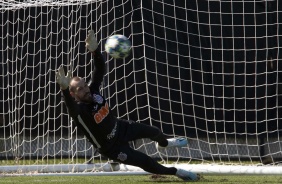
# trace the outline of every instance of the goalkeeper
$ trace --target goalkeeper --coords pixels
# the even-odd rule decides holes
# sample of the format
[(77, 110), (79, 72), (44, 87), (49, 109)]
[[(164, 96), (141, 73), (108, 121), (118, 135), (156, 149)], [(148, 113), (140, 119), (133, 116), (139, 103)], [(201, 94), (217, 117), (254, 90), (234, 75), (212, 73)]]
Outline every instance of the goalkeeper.
[(187, 140), (179, 138), (166, 139), (162, 132), (156, 127), (134, 122), (130, 120), (119, 119), (113, 116), (110, 108), (104, 97), (100, 94), (99, 89), (104, 77), (105, 67), (105, 63), (101, 54), (98, 48), (98, 44), (92, 29), (85, 40), (87, 49), (93, 54), (94, 60), (93, 77), (90, 83), (86, 83), (83, 78), (77, 77), (72, 77), (71, 71), (69, 71), (66, 76), (64, 70), (61, 66), (56, 74), (56, 79), (62, 91), (69, 114), (73, 119), (78, 129), (82, 130), (87, 138), (99, 152), (101, 154), (111, 159), (122, 163), (139, 167), (148, 172), (156, 174), (175, 175), (184, 180), (198, 180), (198, 175), (191, 172), (173, 167), (166, 167), (160, 164), (147, 155), (141, 152), (135, 150), (130, 147), (128, 142), (138, 139), (147, 138), (157, 142), (158, 149), (169, 147), (182, 147), (187, 145)]

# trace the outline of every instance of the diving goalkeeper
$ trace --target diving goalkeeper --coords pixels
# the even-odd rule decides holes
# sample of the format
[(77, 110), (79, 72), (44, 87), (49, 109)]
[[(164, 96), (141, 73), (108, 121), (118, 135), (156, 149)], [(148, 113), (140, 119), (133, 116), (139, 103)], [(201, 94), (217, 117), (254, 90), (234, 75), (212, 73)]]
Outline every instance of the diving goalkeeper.
[(157, 142), (158, 149), (169, 147), (183, 147), (187, 145), (187, 139), (179, 138), (166, 139), (163, 133), (158, 128), (129, 120), (119, 119), (113, 116), (107, 101), (105, 99), (100, 93), (99, 89), (104, 77), (105, 69), (105, 62), (98, 48), (98, 44), (92, 29), (85, 40), (87, 49), (93, 54), (94, 60), (93, 77), (90, 83), (87, 84), (83, 78), (77, 77), (72, 77), (71, 71), (69, 71), (66, 76), (63, 67), (59, 68), (56, 74), (56, 79), (62, 91), (69, 114), (73, 119), (78, 129), (82, 130), (87, 138), (99, 152), (102, 155), (124, 164), (136, 166), (141, 168), (145, 171), (156, 174), (174, 175), (186, 181), (190, 180), (194, 181), (198, 180), (198, 175), (191, 172), (173, 167), (165, 167), (147, 155), (131, 148), (128, 142), (138, 139), (147, 138)]

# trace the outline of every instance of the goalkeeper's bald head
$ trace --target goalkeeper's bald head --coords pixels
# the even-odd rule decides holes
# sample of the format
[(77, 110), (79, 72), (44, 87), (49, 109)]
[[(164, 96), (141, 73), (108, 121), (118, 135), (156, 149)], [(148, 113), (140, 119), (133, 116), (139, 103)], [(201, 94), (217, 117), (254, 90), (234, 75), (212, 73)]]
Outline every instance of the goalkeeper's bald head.
[(70, 93), (76, 100), (80, 102), (84, 102), (89, 103), (93, 101), (93, 99), (91, 95), (89, 86), (88, 85), (83, 78), (77, 77), (73, 77), (70, 81), (69, 87)]

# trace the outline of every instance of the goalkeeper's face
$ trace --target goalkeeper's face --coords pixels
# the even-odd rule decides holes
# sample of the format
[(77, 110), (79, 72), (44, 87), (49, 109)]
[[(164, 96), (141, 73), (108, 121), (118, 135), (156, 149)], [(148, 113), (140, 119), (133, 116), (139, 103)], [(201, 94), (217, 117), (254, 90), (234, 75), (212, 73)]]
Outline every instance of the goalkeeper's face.
[(77, 101), (89, 103), (93, 101), (93, 99), (91, 95), (89, 86), (87, 84), (84, 80), (85, 79), (80, 78), (76, 80), (72, 80), (70, 83), (70, 85), (73, 90), (72, 89), (71, 94)]

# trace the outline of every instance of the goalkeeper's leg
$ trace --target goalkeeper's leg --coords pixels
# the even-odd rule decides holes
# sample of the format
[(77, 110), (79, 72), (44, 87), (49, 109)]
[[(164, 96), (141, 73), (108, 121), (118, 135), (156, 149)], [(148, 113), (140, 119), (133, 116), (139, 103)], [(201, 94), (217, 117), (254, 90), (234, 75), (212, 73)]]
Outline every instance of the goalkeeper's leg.
[(174, 167), (166, 167), (160, 164), (149, 156), (141, 152), (137, 151), (133, 149), (127, 144), (124, 144), (120, 145), (116, 145), (111, 151), (103, 154), (109, 158), (127, 165), (131, 165), (136, 166), (141, 168), (145, 171), (150, 172), (148, 173), (167, 175), (174, 175), (186, 181), (196, 181), (200, 178), (199, 177), (198, 175), (192, 172), (181, 169), (178, 169)]
[(179, 137), (167, 139), (166, 138), (159, 128), (140, 123), (136, 123), (132, 121), (124, 120), (120, 120), (125, 122), (121, 123), (126, 126), (127, 126), (128, 131), (126, 131), (126, 142), (128, 141), (132, 141), (138, 139), (144, 138), (148, 138), (152, 140), (157, 142), (157, 148), (160, 149), (171, 147), (183, 147), (187, 146), (188, 142), (186, 138), (181, 138)]
[(120, 122), (121, 120), (121, 128), (120, 132), (126, 132), (123, 138), (125, 143), (126, 142), (144, 138), (148, 138), (154, 141), (158, 142), (158, 144), (164, 147), (165, 147), (168, 145), (168, 141), (164, 135), (160, 130), (160, 129), (154, 126), (152, 126), (140, 123), (137, 123), (133, 121), (129, 120), (119, 119)]
[(111, 151), (106, 153), (102, 153), (102, 154), (115, 161), (117, 161), (127, 165), (137, 166), (150, 173), (156, 174), (175, 175), (177, 171), (178, 170), (174, 167), (166, 167), (160, 164), (156, 161), (147, 155), (141, 152), (137, 151), (133, 149), (127, 144), (123, 144), (121, 145), (115, 146)]

